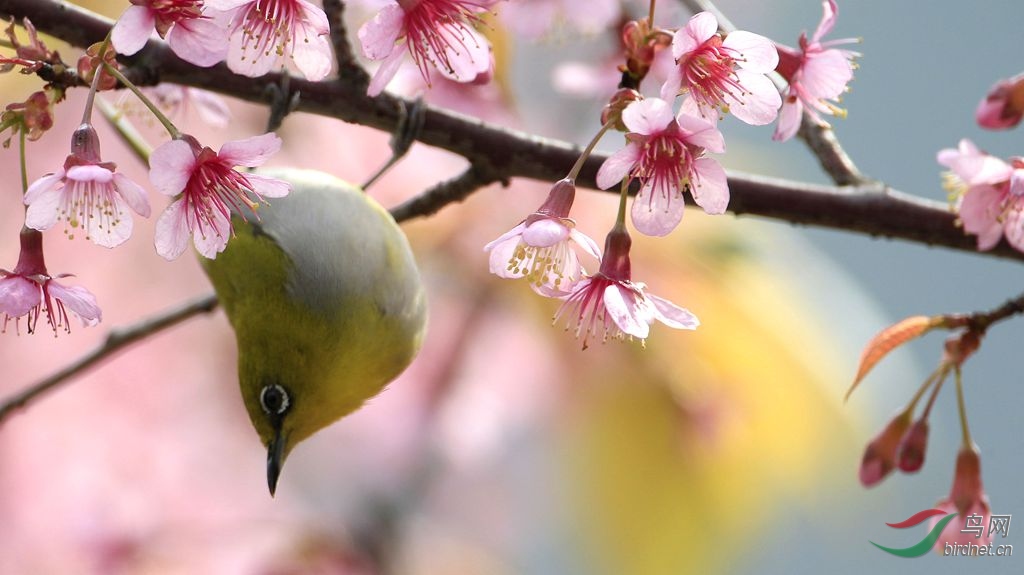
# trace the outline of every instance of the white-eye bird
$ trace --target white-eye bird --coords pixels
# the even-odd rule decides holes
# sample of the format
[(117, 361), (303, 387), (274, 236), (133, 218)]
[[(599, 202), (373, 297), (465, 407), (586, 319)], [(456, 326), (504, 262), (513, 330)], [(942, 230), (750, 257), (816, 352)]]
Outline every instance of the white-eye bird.
[(283, 463), (295, 445), (322, 428), (359, 407), (405, 369), (420, 347), (426, 323), (426, 305), (423, 287), (407, 239), (390, 214), (365, 193), (325, 173), (296, 170), (260, 171), (293, 184), (291, 193), (242, 217), (232, 217), (236, 235), (216, 259), (202, 261), (237, 337), (238, 375), (243, 399), (252, 423), (268, 451), (267, 474), (269, 489), (273, 496)]

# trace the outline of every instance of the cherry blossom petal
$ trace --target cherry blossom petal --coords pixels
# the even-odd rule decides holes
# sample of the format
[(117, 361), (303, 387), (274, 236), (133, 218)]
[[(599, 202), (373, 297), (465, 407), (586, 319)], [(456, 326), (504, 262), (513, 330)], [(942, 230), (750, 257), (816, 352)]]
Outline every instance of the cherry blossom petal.
[(438, 56), (430, 45), (426, 51), (428, 61), (437, 63), (446, 62), (451, 65), (450, 69), (444, 65), (436, 65), (437, 70), (444, 76), (458, 82), (472, 82), (479, 75), (488, 71), (491, 63), (489, 45), (477, 32), (467, 25), (461, 24), (441, 25), (437, 33), (445, 39), (443, 43), (445, 52), (444, 56)]
[(777, 126), (772, 138), (774, 141), (786, 141), (793, 137), (797, 132), (801, 124), (803, 107), (801, 100), (797, 97), (785, 98), (779, 113)]
[[(1014, 207), (1007, 211), (1003, 225), (1005, 236), (1008, 243), (1017, 250), (1024, 252), (1024, 206), (1019, 201)], [(981, 236), (979, 236), (979, 245), (981, 241)]]
[(846, 91), (846, 87), (853, 78), (853, 69), (848, 58), (839, 50), (834, 49), (818, 53), (806, 59), (803, 65), (803, 72), (800, 82), (808, 93), (813, 94), (816, 99), (836, 100)]
[(490, 250), (489, 261), (489, 271), (494, 274), (502, 278), (509, 279), (518, 278), (523, 276), (525, 272), (522, 268), (513, 268), (510, 263), (520, 243), (520, 237), (503, 237), (488, 244), (485, 249)]
[[(124, 203), (115, 195), (112, 206), (106, 207), (99, 205), (94, 206), (91, 213), (86, 213), (84, 219), (80, 224), (85, 230), (86, 236), (98, 246), (109, 248), (117, 247), (126, 241), (131, 236), (134, 225), (132, 216), (125, 208)], [(113, 216), (104, 217), (104, 211), (114, 210)]]
[(150, 217), (151, 210), (145, 190), (136, 183), (126, 176), (120, 173), (113, 173), (113, 184), (116, 190), (132, 210), (144, 217)]
[(396, 42), (404, 30), (405, 11), (398, 4), (391, 4), (382, 9), (369, 21), (359, 28), (358, 35), (364, 56), (372, 60), (381, 60), (389, 57), (396, 51), (400, 51), (401, 47), (396, 46)]
[(630, 131), (649, 136), (663, 131), (674, 119), (672, 108), (667, 101), (657, 98), (648, 98), (630, 103), (622, 112), (622, 121)]
[(101, 321), (102, 313), (93, 294), (81, 286), (65, 286), (58, 283), (54, 280), (50, 280), (46, 286), (50, 294), (78, 316), (84, 326), (89, 327), (96, 325)]
[(241, 140), (227, 142), (223, 145), (218, 153), (218, 158), (225, 163), (239, 166), (254, 167), (261, 165), (272, 155), (281, 149), (282, 141), (273, 131), (265, 134)]
[(403, 61), (403, 57), (405, 53), (403, 50), (396, 50), (386, 57), (382, 62), (372, 77), (367, 90), (367, 95), (373, 97), (379, 95), (387, 85), (394, 77), (398, 71)]
[(637, 230), (645, 235), (659, 237), (667, 235), (680, 224), (684, 211), (684, 202), (677, 188), (673, 188), (668, 195), (653, 190), (653, 182), (649, 179), (641, 188), (632, 205), (631, 215), (634, 226)]
[(36, 201), (40, 195), (51, 191), (58, 188), (65, 176), (65, 172), (62, 168), (57, 173), (49, 174), (38, 179), (29, 186), (24, 196), (24, 203), (29, 206)]
[(276, 198), (283, 197), (289, 194), (292, 188), (291, 184), (282, 180), (256, 174), (246, 174), (245, 176), (256, 193), (264, 197), (271, 198)]
[(606, 308), (606, 312), (616, 325), (626, 334), (642, 339), (648, 338), (650, 327), (649, 321), (641, 317), (641, 306), (637, 305), (637, 294), (617, 283), (613, 283), (605, 288), (603, 296), (603, 302)]
[(228, 45), (227, 63), (230, 70), (238, 74), (254, 78), (263, 76), (276, 67), (280, 66), (278, 58), (259, 53), (258, 56), (252, 51), (251, 40), (244, 31), (231, 34)]
[(623, 148), (617, 151), (607, 159), (602, 164), (597, 173), (596, 180), (598, 187), (602, 189), (607, 189), (620, 183), (629, 173), (641, 156), (641, 150), (638, 144), (630, 143)]
[(1009, 191), (1013, 196), (1024, 196), (1024, 169), (1014, 169), (1011, 173)]
[(521, 235), (522, 231), (526, 226), (525, 222), (522, 222), (494, 240), (485, 245), (484, 250), (487, 251), (493, 250), (497, 245), (502, 243), (511, 238), (517, 238)]
[(111, 42), (118, 53), (125, 55), (132, 55), (138, 52), (147, 42), (154, 30), (155, 20), (148, 7), (134, 5), (127, 8), (117, 20), (111, 34)]
[(586, 252), (597, 260), (601, 260), (601, 250), (597, 243), (592, 238), (574, 228), (570, 232), (570, 238)]
[(13, 275), (6, 277), (0, 276), (0, 312), (12, 318), (23, 316), (40, 304), (41, 296), (39, 285), (35, 282), (20, 276)]
[(774, 71), (778, 64), (779, 59), (777, 50), (773, 42), (764, 36), (746, 31), (740, 30), (729, 33), (723, 42), (723, 48), (734, 50), (740, 54), (737, 64), (742, 69), (752, 72), (764, 74)]
[(307, 80), (314, 81), (323, 80), (332, 70), (332, 57), (331, 48), (326, 36), (317, 34), (308, 36), (306, 40), (296, 37), (296, 43), (292, 48), (292, 59), (296, 67)]
[(830, 32), (833, 28), (837, 18), (837, 6), (834, 0), (823, 0), (823, 17), (811, 39), (811, 43), (815, 43), (820, 42), (821, 38)]
[(672, 43), (672, 55), (677, 60), (698, 47), (718, 32), (718, 22), (713, 14), (705, 11), (692, 16), (687, 24), (675, 33)]
[(222, 26), (210, 19), (198, 18), (178, 21), (171, 29), (166, 38), (170, 47), (175, 54), (184, 60), (198, 66), (208, 67), (223, 61), (227, 56), (228, 49), (227, 30)]
[[(57, 222), (59, 211), (62, 207), (63, 191), (61, 186), (52, 184), (53, 176), (48, 176), (41, 179), (31, 186), (25, 196), (25, 201), (28, 205), (25, 218), (25, 225), (33, 229), (41, 231), (51, 228)], [(43, 179), (48, 179), (47, 185), (39, 185)], [(62, 178), (57, 178), (55, 183), (59, 184)]]
[(675, 329), (680, 329), (695, 330), (700, 324), (698, 318), (691, 312), (669, 301), (649, 293), (645, 295), (653, 305), (656, 311), (656, 318), (664, 324)]
[(964, 195), (959, 208), (959, 217), (965, 232), (973, 235), (977, 235), (978, 249), (983, 251), (991, 249), (999, 242), (1003, 232), (1003, 227), (998, 220), (1000, 214), (1002, 210), (1002, 193), (992, 186), (985, 185), (973, 187)]
[(208, 222), (213, 224), (213, 229), (201, 229), (197, 225), (193, 232), (193, 237), (196, 249), (203, 256), (210, 259), (215, 259), (218, 253), (224, 250), (231, 235), (231, 226), (230, 219), (219, 212), (214, 212)]
[(665, 81), (660, 90), (659, 94), (660, 98), (667, 101), (671, 101), (679, 92), (682, 86), (682, 74), (680, 66), (673, 66), (669, 71)]
[(185, 188), (195, 167), (196, 160), (194, 152), (189, 144), (181, 140), (172, 140), (163, 144), (153, 151), (150, 156), (150, 181), (157, 192), (169, 196), (174, 196), (182, 192)]
[(725, 148), (724, 136), (717, 129), (716, 124), (700, 117), (680, 112), (676, 120), (685, 136), (687, 144), (700, 147), (715, 153), (725, 153)]
[(111, 183), (113, 179), (113, 173), (109, 168), (94, 164), (86, 164), (71, 166), (67, 171), (66, 178), (69, 186), (76, 182), (87, 182), (91, 184), (96, 184), (105, 185)]
[(738, 81), (748, 92), (741, 101), (730, 95), (726, 95), (726, 100), (729, 105), (729, 111), (738, 119), (751, 125), (767, 125), (776, 119), (781, 103), (781, 96), (772, 82), (764, 74), (743, 69), (735, 70)]
[(168, 260), (173, 260), (179, 257), (187, 247), (190, 236), (187, 219), (187, 211), (184, 201), (180, 199), (173, 202), (161, 215), (157, 220), (155, 234), (155, 246), (158, 254)]
[(726, 172), (717, 161), (711, 158), (702, 158), (694, 161), (694, 176), (691, 180), (690, 190), (695, 202), (709, 214), (721, 214), (726, 211), (730, 197)]
[(552, 246), (567, 239), (570, 234), (570, 230), (566, 225), (552, 219), (545, 218), (534, 222), (526, 226), (522, 234), (523, 241), (528, 245), (540, 248), (544, 248)]

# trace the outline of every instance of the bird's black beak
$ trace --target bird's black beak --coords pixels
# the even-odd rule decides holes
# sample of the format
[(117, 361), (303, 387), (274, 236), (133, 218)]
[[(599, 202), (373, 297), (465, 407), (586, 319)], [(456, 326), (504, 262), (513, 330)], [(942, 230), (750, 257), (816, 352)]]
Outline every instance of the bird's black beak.
[(270, 494), (273, 498), (278, 480), (284, 460), (284, 447), (286, 440), (279, 428), (268, 446), (267, 471), (267, 477)]

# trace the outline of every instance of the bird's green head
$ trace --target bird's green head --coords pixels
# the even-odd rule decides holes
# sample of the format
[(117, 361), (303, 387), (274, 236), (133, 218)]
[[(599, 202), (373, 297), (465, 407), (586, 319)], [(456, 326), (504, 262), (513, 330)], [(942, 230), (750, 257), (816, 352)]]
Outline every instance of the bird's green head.
[(238, 374), (242, 397), (253, 425), (267, 449), (268, 484), (273, 495), (283, 463), (296, 444), (360, 406), (406, 368), (420, 346), (426, 315), (422, 284), (405, 237), (388, 213), (362, 192), (324, 174), (291, 170), (269, 174), (292, 182), (292, 194), (259, 209), (259, 218), (234, 219), (236, 235), (217, 258), (203, 263), (235, 332), (238, 345)]

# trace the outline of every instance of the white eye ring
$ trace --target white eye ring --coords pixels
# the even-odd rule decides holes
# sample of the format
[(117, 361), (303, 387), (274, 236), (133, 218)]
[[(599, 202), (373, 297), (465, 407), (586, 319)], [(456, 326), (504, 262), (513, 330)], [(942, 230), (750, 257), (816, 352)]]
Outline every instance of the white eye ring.
[(290, 399), (286, 390), (281, 386), (277, 384), (272, 384), (263, 387), (259, 396), (261, 407), (266, 414), (271, 415), (282, 415), (290, 408)]

